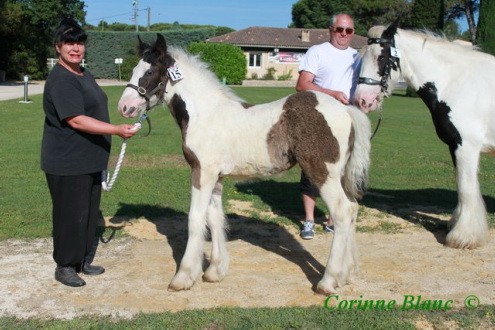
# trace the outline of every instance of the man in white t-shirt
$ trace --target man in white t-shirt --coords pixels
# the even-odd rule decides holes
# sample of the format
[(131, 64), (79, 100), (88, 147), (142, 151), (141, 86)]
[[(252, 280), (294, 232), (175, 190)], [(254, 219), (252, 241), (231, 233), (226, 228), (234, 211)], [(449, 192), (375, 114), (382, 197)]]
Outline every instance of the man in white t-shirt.
[[(354, 35), (354, 23), (352, 17), (346, 14), (339, 14), (332, 17), (331, 24), (329, 28), (330, 34), (330, 41), (310, 47), (304, 57), (299, 67), (299, 76), (296, 87), (296, 91), (315, 90), (328, 94), (344, 104), (349, 104), (355, 89), (358, 73), (359, 75), (357, 56), (357, 51), (349, 46)], [(302, 171), (301, 176), (301, 188), (303, 203), (305, 211), (305, 221), (301, 233), (302, 239), (312, 239), (314, 236), (314, 211), (317, 197), (319, 197), (319, 191), (308, 179)], [(333, 220), (330, 215), (324, 227), (327, 232), (334, 232)]]

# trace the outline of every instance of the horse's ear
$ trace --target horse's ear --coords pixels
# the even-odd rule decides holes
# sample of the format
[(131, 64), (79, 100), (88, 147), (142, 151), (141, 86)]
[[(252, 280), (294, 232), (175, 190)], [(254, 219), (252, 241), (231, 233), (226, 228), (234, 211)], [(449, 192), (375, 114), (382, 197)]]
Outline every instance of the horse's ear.
[(399, 25), (400, 19), (401, 18), (400, 16), (383, 32), (381, 37), (384, 39), (393, 39), (397, 31), (397, 29)]
[(167, 47), (165, 39), (162, 34), (157, 33), (156, 50), (163, 54), (165, 54), (167, 51)]
[(139, 35), (137, 37), (139, 42), (138, 49), (139, 56), (142, 56), (144, 49), (148, 47), (148, 45), (142, 41)]

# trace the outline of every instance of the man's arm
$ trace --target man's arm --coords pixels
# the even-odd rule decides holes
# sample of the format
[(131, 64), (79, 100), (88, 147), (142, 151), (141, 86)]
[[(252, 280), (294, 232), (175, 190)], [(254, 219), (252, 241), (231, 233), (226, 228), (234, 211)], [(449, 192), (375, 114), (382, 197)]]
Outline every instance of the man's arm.
[(333, 97), (342, 103), (347, 105), (349, 102), (348, 97), (343, 92), (322, 88), (313, 83), (315, 75), (307, 71), (300, 71), (298, 80), (296, 86), (296, 91), (305, 91), (310, 90), (319, 91), (327, 94)]

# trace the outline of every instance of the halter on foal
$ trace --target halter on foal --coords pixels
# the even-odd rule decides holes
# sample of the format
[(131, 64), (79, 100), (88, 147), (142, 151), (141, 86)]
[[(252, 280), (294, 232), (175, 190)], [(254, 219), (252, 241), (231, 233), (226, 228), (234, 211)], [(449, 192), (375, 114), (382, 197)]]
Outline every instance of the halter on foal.
[(495, 89), (495, 57), (432, 35), (398, 29), (398, 20), (388, 28), (374, 27), (369, 32), (370, 41), (363, 54), (360, 83), (355, 94), (355, 103), (365, 112), (375, 110), (384, 98), (390, 94), (401, 73), (408, 85), (414, 88), (430, 110), (437, 134), (442, 141), (448, 145), (456, 171), (456, 176), (458, 191), (458, 204), (449, 223), (450, 231), (446, 238), (446, 245), (457, 248), (474, 248), (480, 245), (487, 239), (488, 229), (485, 206), (481, 194), (477, 175), (480, 152), (489, 152), (495, 150), (495, 113), (493, 93)]
[[(370, 146), (370, 123), (366, 115), (354, 107), (347, 107), (326, 94), (315, 92), (301, 92), (271, 103), (248, 107), (227, 86), (223, 86), (203, 62), (179, 49), (169, 49), (163, 37), (159, 34), (155, 45), (149, 46), (140, 42), (140, 54), (142, 58), (134, 69), (130, 88), (126, 88), (119, 102), (119, 110), (124, 117), (136, 116), (138, 112), (129, 110), (153, 107), (162, 100), (166, 103), (182, 132), (182, 147), (184, 155), (192, 170), (191, 204), (188, 222), (188, 238), (187, 247), (179, 268), (169, 286), (171, 290), (190, 289), (202, 271), (203, 248), (206, 230), (210, 229), (212, 244), (211, 258), (209, 266), (202, 276), (205, 281), (214, 282), (221, 281), (226, 275), (229, 264), (229, 256), (226, 245), (225, 220), (222, 204), (223, 179), (227, 176), (246, 178), (275, 174), (299, 164), (318, 188), (334, 219), (336, 231), (326, 270), (317, 287), (318, 292), (327, 294), (347, 283), (357, 268), (358, 256), (355, 238), (355, 226), (358, 208), (357, 199), (361, 197), (367, 180)], [(154, 95), (143, 92), (146, 90), (157, 91)], [(157, 89), (161, 82), (164, 88)]]

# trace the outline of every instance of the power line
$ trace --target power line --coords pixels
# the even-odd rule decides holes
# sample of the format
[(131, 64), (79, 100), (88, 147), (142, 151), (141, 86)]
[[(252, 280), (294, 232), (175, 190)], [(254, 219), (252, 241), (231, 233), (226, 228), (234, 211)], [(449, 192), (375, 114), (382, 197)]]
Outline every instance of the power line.
[[(86, 21), (87, 23), (97, 21), (99, 22), (106, 19), (116, 17), (130, 15), (134, 15), (135, 11), (133, 10), (134, 11), (130, 12), (119, 14), (108, 16), (103, 17), (89, 20)], [(138, 11), (145, 11), (148, 9), (142, 9)]]

